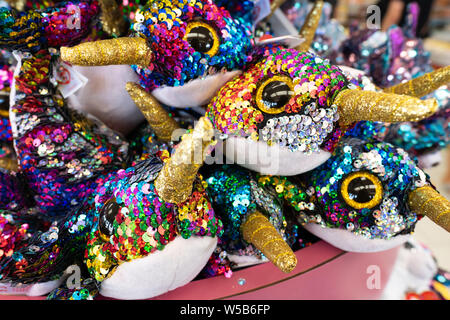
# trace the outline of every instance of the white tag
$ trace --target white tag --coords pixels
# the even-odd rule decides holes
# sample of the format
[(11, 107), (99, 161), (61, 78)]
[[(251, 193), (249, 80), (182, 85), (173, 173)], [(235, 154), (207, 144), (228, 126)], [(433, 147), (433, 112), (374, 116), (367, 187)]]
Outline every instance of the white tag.
[(87, 84), (89, 80), (70, 65), (64, 62), (60, 61), (55, 65), (53, 73), (53, 79), (58, 83), (58, 89), (62, 95), (65, 99), (76, 93), (76, 92)]
[(270, 0), (254, 0), (255, 3), (253, 11), (253, 15), (254, 25), (256, 26), (259, 22), (265, 18), (271, 13), (271, 9)]

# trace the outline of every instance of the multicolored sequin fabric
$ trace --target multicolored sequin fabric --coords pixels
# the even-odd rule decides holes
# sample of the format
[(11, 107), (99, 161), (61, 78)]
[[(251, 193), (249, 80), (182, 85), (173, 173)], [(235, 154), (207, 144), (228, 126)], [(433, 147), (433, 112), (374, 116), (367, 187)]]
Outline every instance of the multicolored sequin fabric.
[(222, 7), (218, 7), (212, 0), (184, 0), (164, 1), (149, 1), (145, 7), (136, 13), (136, 21), (131, 27), (138, 35), (147, 39), (153, 54), (153, 63), (145, 68), (137, 66), (134, 67), (140, 76), (142, 85), (149, 90), (162, 86), (182, 86), (191, 80), (226, 71), (242, 68), (250, 59), (249, 53), (254, 43), (252, 39), (251, 24), (240, 17), (233, 18), (229, 12)]
[(450, 125), (449, 116), (444, 114), (449, 112), (438, 112), (437, 114), (429, 119), (414, 123), (408, 122), (389, 124), (378, 122), (367, 122), (365, 121), (357, 123), (354, 128), (347, 132), (347, 136), (359, 137), (368, 140), (372, 140), (385, 141), (406, 150), (412, 156), (420, 156), (427, 153), (445, 149), (450, 142)]
[(13, 211), (0, 209), (0, 260), (7, 259), (13, 256), (15, 252), (26, 246), (28, 244), (28, 240), (33, 236), (36, 231), (46, 227), (46, 224), (38, 218), (32, 210), (17, 210)]
[(34, 53), (46, 48), (74, 44), (78, 43), (90, 33), (92, 24), (99, 11), (99, 6), (97, 1), (68, 1), (40, 10), (31, 10), (22, 12), (15, 9), (0, 8), (0, 46), (13, 50), (27, 51)]
[(14, 113), (15, 133), (15, 141), (18, 152), (18, 158), (22, 172), (29, 181), (29, 186), (35, 193), (36, 205), (42, 208), (45, 213), (51, 215), (63, 215), (72, 206), (77, 206), (83, 198), (92, 193), (95, 188), (94, 178), (99, 174), (113, 170), (121, 165), (126, 154), (127, 146), (113, 131), (104, 130), (84, 117), (67, 108), (64, 101), (58, 92), (52, 80), (52, 71), (57, 56), (53, 56), (44, 49), (34, 55), (25, 55), (23, 59), (21, 69), (16, 81), (16, 102), (12, 109)]
[(251, 172), (237, 166), (232, 166), (224, 165), (205, 176), (207, 185), (207, 192), (212, 202), (217, 215), (224, 222), (224, 233), (221, 239), (225, 250), (243, 255), (249, 255), (253, 254), (262, 255), (259, 251), (243, 241), (240, 228), (242, 224), (250, 214), (257, 210), (265, 213), (274, 227), (283, 235), (286, 227), (286, 223), (280, 202), (270, 193), (258, 185)]
[[(65, 216), (57, 221), (50, 222), (45, 226), (37, 229), (21, 248), (16, 249), (13, 254), (5, 259), (0, 260), (0, 280), (7, 282), (27, 284), (40, 283), (60, 279), (63, 275), (65, 270), (71, 265), (81, 263), (86, 245), (86, 238), (93, 226), (93, 199), (88, 198), (83, 204), (70, 211), (66, 211)], [(39, 210), (35, 210), (35, 215), (39, 216)]]
[(322, 148), (331, 151), (346, 129), (341, 128), (337, 122), (339, 120), (338, 107), (333, 104), (333, 96), (349, 85), (348, 80), (338, 68), (310, 52), (300, 52), (293, 49), (276, 49), (249, 68), (240, 76), (226, 84), (212, 101), (208, 108), (207, 114), (219, 131), (228, 135), (236, 135), (249, 138), (255, 141), (264, 141), (269, 145), (280, 145), (294, 151), (309, 153), (315, 152)]
[[(328, 2), (324, 2), (321, 16), (318, 27), (315, 31), (314, 41), (311, 44), (311, 48), (315, 53), (324, 58), (329, 58), (331, 61), (336, 56), (339, 46), (346, 38), (346, 30), (338, 21), (332, 18), (333, 10), (333, 6)], [(294, 26), (297, 30), (301, 30), (306, 21), (308, 14), (312, 9), (313, 3), (307, 0), (286, 0), (280, 8), (285, 13), (286, 17)]]

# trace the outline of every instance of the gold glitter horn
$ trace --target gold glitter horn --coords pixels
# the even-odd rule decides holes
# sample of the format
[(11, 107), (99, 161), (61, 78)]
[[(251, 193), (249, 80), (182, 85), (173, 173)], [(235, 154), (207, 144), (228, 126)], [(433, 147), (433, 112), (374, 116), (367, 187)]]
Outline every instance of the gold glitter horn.
[(347, 89), (340, 92), (335, 98), (334, 103), (338, 106), (338, 110), (340, 117), (340, 124), (347, 125), (360, 121), (371, 121), (390, 122), (419, 121), (429, 117), (437, 111), (438, 107), (437, 101), (433, 99), (422, 100), (414, 97), (389, 93), (367, 91), (352, 89)]
[(435, 189), (430, 186), (424, 186), (413, 191), (409, 194), (408, 201), (409, 206), (412, 212), (426, 216), (449, 232), (450, 232), (450, 201), (438, 193)]
[(6, 170), (11, 171), (17, 172), (19, 169), (19, 167), (16, 159), (8, 158), (10, 157), (6, 157), (4, 158), (0, 158), (0, 168), (2, 168)]
[(440, 87), (449, 83), (450, 83), (450, 65), (436, 70), (406, 82), (384, 89), (384, 92), (388, 92), (398, 94), (403, 94), (412, 96), (420, 98), (429, 94), (436, 90)]
[(171, 141), (173, 132), (180, 127), (178, 124), (160, 104), (151, 94), (146, 91), (139, 85), (135, 83), (130, 82), (126, 84), (126, 89), (131, 97), (143, 114), (152, 128), (158, 138), (163, 141)]
[(211, 121), (205, 117), (201, 117), (192, 132), (183, 136), (174, 153), (169, 160), (166, 161), (163, 168), (155, 181), (155, 187), (160, 197), (167, 202), (177, 204), (182, 203), (188, 199), (192, 193), (193, 184), (196, 178), (197, 174), (205, 159), (207, 149), (213, 144), (214, 130)]
[(250, 215), (242, 225), (241, 229), (244, 240), (253, 245), (259, 250), (273, 263), (282, 271), (285, 273), (291, 272), (297, 265), (297, 259), (294, 253), (275, 228), (265, 216), (259, 212), (256, 211)]
[(152, 52), (145, 39), (138, 37), (123, 37), (119, 38), (103, 40), (83, 43), (73, 47), (61, 47), (61, 59), (74, 65), (85, 66), (127, 65), (138, 65), (146, 67), (151, 63), (152, 56)]
[(321, 0), (319, 0), (314, 3), (313, 9), (309, 13), (306, 19), (304, 24), (301, 29), (299, 35), (305, 40), (300, 45), (296, 47), (296, 50), (301, 51), (308, 51), (314, 39), (315, 34), (319, 24), (322, 13), (324, 2)]
[(102, 29), (110, 35), (115, 36), (125, 35), (128, 29), (128, 25), (126, 21), (123, 16), (123, 14), (117, 4), (116, 0), (98, 0), (101, 8), (101, 17), (100, 17), (102, 25)]
[(19, 11), (23, 11), (25, 8), (26, 2), (28, 1), (24, 0), (6, 0), (7, 3), (13, 8)]

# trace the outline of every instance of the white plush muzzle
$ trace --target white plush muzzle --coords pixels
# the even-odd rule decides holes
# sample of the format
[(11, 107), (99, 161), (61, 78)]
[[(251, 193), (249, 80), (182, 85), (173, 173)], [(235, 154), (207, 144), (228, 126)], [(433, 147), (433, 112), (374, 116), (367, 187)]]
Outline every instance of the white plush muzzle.
[(326, 228), (314, 223), (309, 223), (303, 226), (306, 230), (323, 240), (340, 249), (345, 251), (362, 253), (379, 252), (391, 249), (403, 244), (410, 239), (411, 235), (398, 235), (390, 240), (376, 239), (369, 239), (346, 230), (331, 228)]
[(308, 155), (302, 152), (292, 152), (287, 148), (276, 145), (270, 146), (266, 143), (261, 141), (254, 141), (239, 137), (229, 137), (222, 146), (220, 143), (216, 148), (216, 152), (217, 156), (225, 155), (226, 162), (236, 164), (253, 171), (266, 175), (273, 175), (292, 176), (304, 173), (312, 170), (318, 167), (324, 163), (331, 157), (331, 153), (322, 150)]
[(183, 239), (180, 235), (176, 239), (171, 242), (161, 251), (155, 252), (146, 257), (121, 264), (116, 270), (111, 277), (101, 283), (100, 294), (104, 296), (119, 299), (148, 299), (165, 293), (187, 284), (194, 279), (206, 264), (217, 245), (217, 238), (207, 237), (192, 237), (188, 239)]

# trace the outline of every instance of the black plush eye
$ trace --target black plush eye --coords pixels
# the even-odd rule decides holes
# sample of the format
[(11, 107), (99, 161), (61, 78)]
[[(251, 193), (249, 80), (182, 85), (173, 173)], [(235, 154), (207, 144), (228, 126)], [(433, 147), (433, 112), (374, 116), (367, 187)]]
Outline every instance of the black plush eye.
[(113, 224), (116, 217), (120, 209), (120, 207), (114, 199), (109, 199), (104, 205), (101, 210), (99, 218), (99, 227), (100, 237), (105, 241), (109, 241), (110, 236), (113, 234), (114, 230)]
[(197, 21), (188, 23), (184, 40), (186, 40), (195, 51), (206, 54), (210, 56), (214, 56), (218, 52), (220, 43), (216, 30), (207, 23)]
[(373, 208), (381, 202), (383, 194), (383, 188), (381, 183), (375, 175), (365, 172), (358, 172), (349, 175), (344, 180), (341, 186), (341, 194), (347, 204), (356, 209)]
[(274, 76), (262, 83), (259, 87), (256, 94), (256, 101), (259, 109), (266, 113), (272, 114), (276, 114), (280, 113), (284, 111), (284, 106), (289, 102), (292, 97), (294, 93), (292, 80), (286, 76)]

